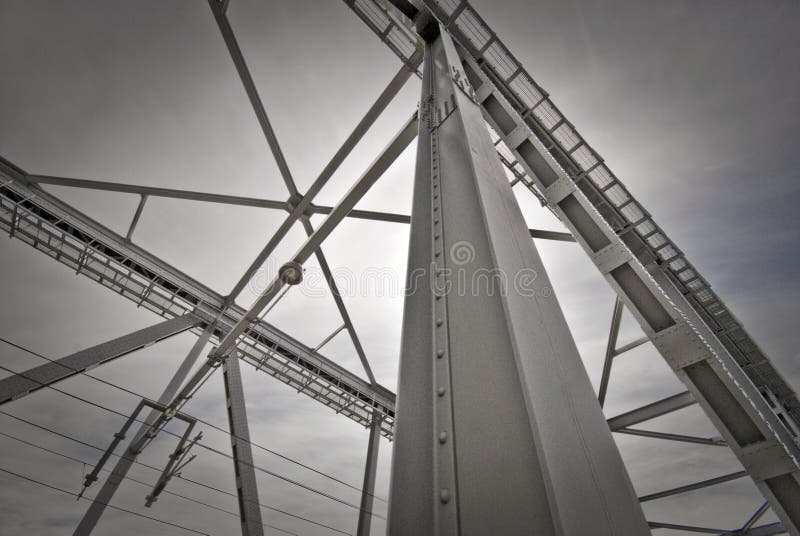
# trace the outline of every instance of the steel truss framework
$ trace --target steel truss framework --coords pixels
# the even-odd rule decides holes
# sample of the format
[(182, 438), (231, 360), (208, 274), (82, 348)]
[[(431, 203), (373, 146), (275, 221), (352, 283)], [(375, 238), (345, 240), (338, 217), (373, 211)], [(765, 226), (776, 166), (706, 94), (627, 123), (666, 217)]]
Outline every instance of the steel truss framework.
[[(152, 409), (131, 444), (138, 445), (161, 431), (215, 368), (223, 367), (243, 535), (263, 533), (238, 362), (242, 360), (371, 430), (357, 533), (369, 534), (379, 436), (395, 437), (395, 394), (377, 383), (320, 246), (343, 217), (401, 223), (413, 221), (406, 215), (360, 210), (352, 208), (423, 128), (433, 133), (453, 109), (427, 109), (426, 125), (415, 112), (335, 208), (317, 205), (312, 201), (410, 76), (421, 74), (426, 28), (437, 27), (454, 48), (453, 85), (480, 109), (495, 146), (492, 155), (514, 175), (510, 185), (521, 183), (567, 226), (569, 233), (529, 230), (531, 237), (578, 242), (617, 294), (598, 396), (604, 404), (615, 358), (639, 345), (652, 344), (687, 387), (685, 391), (607, 420), (614, 432), (732, 449), (743, 466), (741, 471), (639, 497), (646, 502), (750, 476), (766, 501), (743, 526), (733, 530), (650, 521), (650, 528), (717, 534), (800, 534), (800, 402), (786, 382), (709, 285), (522, 66), (467, 1), (344, 0), (347, 5), (400, 59), (403, 65), (306, 193), (299, 193), (226, 15), (228, 0), (209, 0), (209, 5), (289, 193), (286, 202), (30, 174), (4, 159), (0, 160), (0, 228), (69, 268), (165, 318), (161, 323), (0, 381), (0, 405), (189, 329), (201, 336), (157, 402), (142, 401)], [(285, 210), (289, 215), (227, 296), (220, 295), (132, 242), (137, 223), (150, 196)], [(309, 238), (291, 260), (302, 265), (313, 253), (319, 261), (344, 324), (316, 348), (311, 349), (263, 320), (287, 283), (279, 276), (247, 311), (233, 301), (297, 220)], [(120, 236), (39, 187), (41, 183), (139, 194), (140, 200), (126, 236)], [(697, 403), (718, 429), (721, 436), (705, 438), (641, 430), (635, 425)], [(74, 533), (89, 534), (141, 449), (129, 448)], [(320, 349), (338, 332), (347, 331), (364, 368), (368, 382), (320, 354)], [(619, 347), (617, 342), (623, 307), (633, 314), (646, 336)], [(194, 375), (189, 372), (209, 339), (217, 345)], [(756, 526), (770, 508), (782, 522)], [(328, 216), (316, 230), (309, 221), (314, 213)], [(447, 517), (437, 517), (437, 533), (447, 532)]]

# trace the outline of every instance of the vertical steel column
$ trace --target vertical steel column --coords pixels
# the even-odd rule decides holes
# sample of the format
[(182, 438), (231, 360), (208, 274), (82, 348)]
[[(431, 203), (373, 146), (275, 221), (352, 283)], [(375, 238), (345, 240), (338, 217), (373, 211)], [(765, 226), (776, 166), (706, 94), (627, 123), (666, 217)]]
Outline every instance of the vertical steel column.
[[(117, 462), (115, 466), (84, 515), (74, 532), (74, 536), (88, 536), (93, 530), (111, 499), (136, 460), (138, 453), (127, 448)], [(159, 404), (166, 404), (170, 402), (195, 363), (202, 350), (206, 345), (213, 331), (213, 326), (209, 325), (197, 340), (162, 393), (158, 400)], [(152, 410), (140, 427), (130, 445), (135, 445), (140, 441), (161, 413), (160, 411)]]
[(379, 450), (381, 427), (381, 415), (376, 412), (373, 415), (371, 424), (365, 466), (365, 470), (357, 529), (357, 536), (369, 536), (371, 530), (372, 514), (376, 475)]
[(263, 536), (263, 528), (254, 466), (241, 375), (238, 358), (234, 355), (225, 359), (223, 363), (224, 384), (227, 402), (227, 409), (235, 474), (242, 533), (243, 536)]
[(408, 289), (405, 305), (388, 528), (389, 535), (499, 534), (508, 535), (645, 535), (650, 532), (540, 258), (532, 241), (450, 37), (434, 25), (419, 29), (426, 41), (418, 151), (409, 256)]

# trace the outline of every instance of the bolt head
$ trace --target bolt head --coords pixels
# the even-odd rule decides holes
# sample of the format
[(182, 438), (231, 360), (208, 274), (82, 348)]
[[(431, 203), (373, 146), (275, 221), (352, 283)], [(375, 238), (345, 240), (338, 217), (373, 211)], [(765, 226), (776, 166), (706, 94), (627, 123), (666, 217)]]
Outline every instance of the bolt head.
[(279, 268), (279, 278), (285, 283), (289, 285), (297, 285), (302, 281), (303, 275), (303, 270), (302, 265), (296, 262), (288, 262)]

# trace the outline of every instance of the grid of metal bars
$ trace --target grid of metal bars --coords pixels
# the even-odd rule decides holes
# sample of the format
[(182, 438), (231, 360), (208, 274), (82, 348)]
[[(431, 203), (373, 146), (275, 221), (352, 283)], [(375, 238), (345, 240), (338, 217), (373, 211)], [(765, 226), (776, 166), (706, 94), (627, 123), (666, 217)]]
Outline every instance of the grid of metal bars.
[[(48, 195), (40, 190), (34, 191), (15, 181), (0, 186), (0, 229), (83, 275), (162, 317), (173, 318), (193, 311), (209, 322), (217, 320), (216, 339), (220, 338), (245, 312), (236, 306), (227, 308), (221, 315), (223, 298), (199, 285), (181, 286), (173, 275), (144, 264), (102, 238), (102, 234), (78, 228), (71, 223), (76, 221), (76, 214), (59, 214), (60, 205), (48, 202)], [(314, 353), (267, 323), (259, 322), (252, 326), (243, 338), (238, 349), (240, 357), (254, 366), (288, 385), (366, 427), (370, 425), (373, 413), (382, 414), (382, 435), (391, 439), (394, 420), (394, 395), (387, 390), (384, 396), (375, 396), (378, 386), (355, 386), (349, 374), (311, 360)], [(86, 226), (100, 226), (95, 222), (89, 221)]]

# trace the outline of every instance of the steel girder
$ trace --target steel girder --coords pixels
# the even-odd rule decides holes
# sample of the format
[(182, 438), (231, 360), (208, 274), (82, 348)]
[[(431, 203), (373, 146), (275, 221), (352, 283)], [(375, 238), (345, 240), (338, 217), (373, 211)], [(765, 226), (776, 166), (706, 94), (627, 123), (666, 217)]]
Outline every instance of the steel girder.
[[(796, 437), (800, 424), (800, 402), (789, 385), (699, 273), (566, 118), (466, 0), (451, 2), (424, 0), (414, 6), (405, 0), (389, 0), (391, 7), (410, 19), (433, 15), (460, 45), (468, 76), (486, 116), (523, 174), (530, 178), (530, 188), (564, 222), (623, 301), (676, 374), (686, 384), (791, 533), (800, 535), (800, 446)], [(367, 0), (363, 3), (383, 5), (383, 0)]]
[(94, 368), (102, 364), (131, 353), (162, 340), (194, 328), (202, 322), (201, 318), (191, 313), (172, 318), (75, 353), (0, 380), (0, 405), (23, 397), (39, 389)]
[[(422, 30), (426, 40), (417, 154), (400, 367), (396, 429), (389, 506), (388, 535), (525, 534), (584, 534), (589, 526), (595, 535), (644, 535), (650, 532), (569, 330), (502, 167), (450, 36), (435, 23)], [(530, 286), (520, 281), (533, 273)]]
[[(531, 127), (475, 60), (465, 54), (468, 75), (486, 118), (535, 183), (550, 208), (569, 229), (620, 298), (630, 310), (648, 337), (714, 424), (788, 529), (800, 535), (800, 448), (790, 427), (784, 425), (763, 395), (767, 385), (755, 385), (746, 364), (732, 355), (703, 316), (690, 302), (692, 294), (680, 291), (663, 267), (668, 258), (649, 255), (630, 241), (632, 227), (621, 227), (603, 216), (610, 205), (595, 195), (601, 190), (608, 191), (619, 183), (611, 180), (601, 188), (581, 176), (568, 173), (552, 155), (553, 145), (544, 145), (540, 129)], [(551, 134), (561, 128), (557, 120), (547, 131)], [(642, 223), (634, 221), (629, 224), (636, 227)], [(576, 151), (581, 143), (574, 141)]]
[[(224, 297), (51, 195), (26, 181), (26, 173), (6, 160), (0, 160), (0, 227), (12, 237), (19, 239), (64, 265), (165, 318), (194, 313), (207, 324), (217, 322), (214, 336), (217, 340), (243, 317), (245, 310), (234, 304), (226, 307)], [(391, 438), (394, 419), (394, 393), (379, 385), (372, 385), (264, 321), (251, 326), (238, 348), (241, 356), (247, 362), (364, 426), (369, 426), (374, 412), (382, 413), (382, 434)]]
[[(132, 447), (140, 443), (151, 429), (151, 425), (159, 418), (162, 412), (153, 409), (147, 415), (131, 441), (130, 446), (125, 449), (90, 505), (73, 533), (74, 536), (89, 536), (117, 490), (138, 457), (138, 450)], [(159, 405), (165, 405), (169, 403), (191, 370), (210, 338), (214, 328), (209, 323), (200, 335), (163, 391), (158, 400)]]
[(235, 479), (242, 531), (242, 536), (263, 536), (263, 528), (255, 470), (242, 382), (239, 361), (236, 357), (224, 361), (222, 365), (232, 453), (234, 461)]

